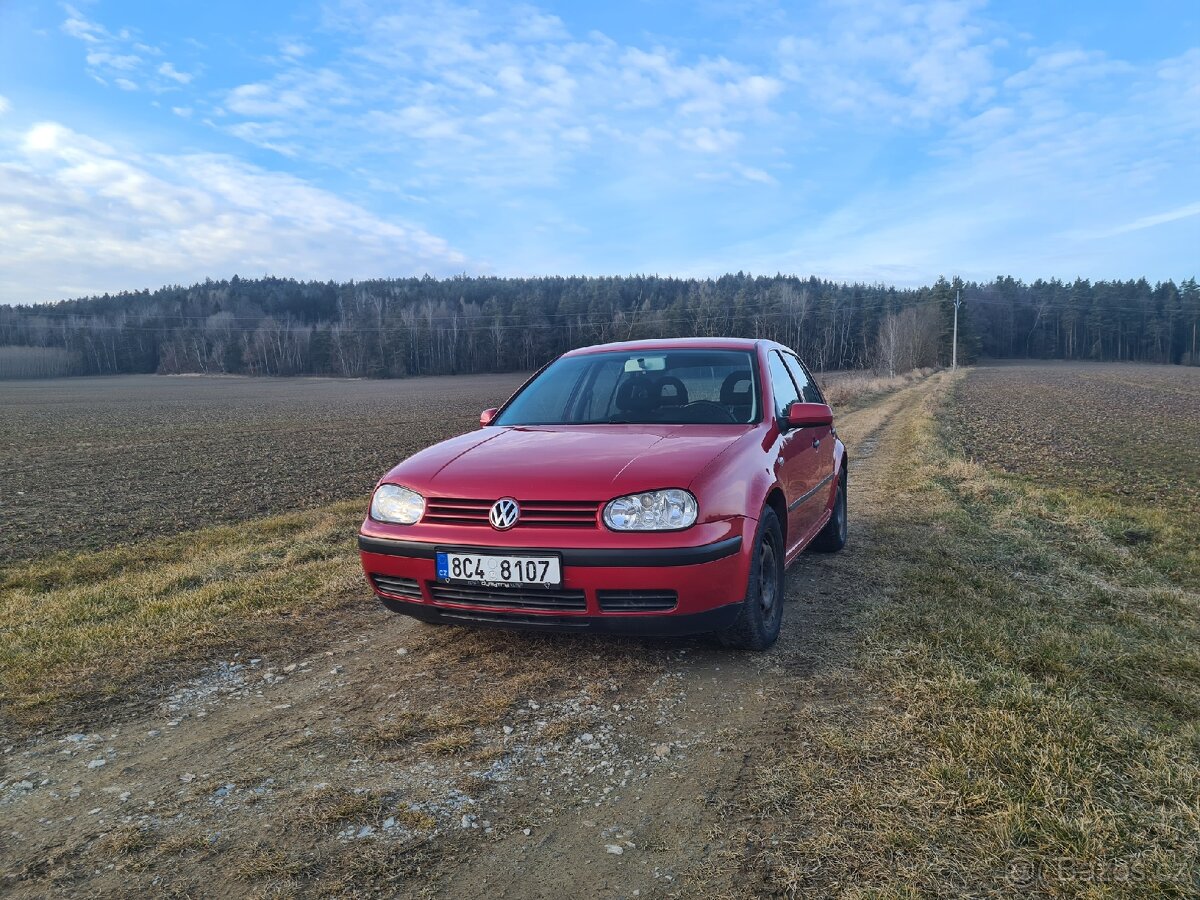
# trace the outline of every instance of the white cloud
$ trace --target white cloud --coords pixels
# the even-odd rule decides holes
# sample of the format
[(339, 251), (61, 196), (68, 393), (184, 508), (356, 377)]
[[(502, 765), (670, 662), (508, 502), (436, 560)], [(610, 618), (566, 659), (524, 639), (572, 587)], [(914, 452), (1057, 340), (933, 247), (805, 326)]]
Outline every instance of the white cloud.
[(936, 164), (920, 175), (887, 183), (870, 182), (797, 233), (795, 239), (735, 247), (720, 261), (764, 271), (780, 268), (842, 279), (877, 279), (906, 284), (924, 283), (942, 273), (986, 280), (1001, 272), (1026, 277), (1187, 277), (1200, 238), (1200, 160), (1200, 72), (1189, 63), (1200, 62), (1200, 51), (1140, 68), (1093, 53), (1034, 52), (1026, 69), (1006, 79), (995, 105), (950, 130)]
[(741, 137), (738, 133), (723, 129), (713, 129), (705, 127), (690, 129), (684, 129), (681, 135), (685, 143), (704, 153), (712, 154), (726, 152), (735, 147)]
[[(684, 61), (675, 50), (622, 45), (602, 35), (573, 36), (561, 20), (527, 5), (503, 11), (438, 3), (420, 12), (348, 2), (326, 7), (327, 25), (338, 36), (339, 53), (327, 54), (319, 69), (285, 59), (274, 76), (231, 88), (222, 105), (231, 115), (228, 131), (263, 146), (341, 166), (356, 165), (362, 157), (391, 156), (429, 187), (451, 181), (489, 188), (555, 184), (597, 152), (650, 159), (665, 151), (677, 154), (680, 168), (698, 173), (722, 164), (731, 175), (747, 125), (768, 119), (785, 86), (775, 73), (720, 57)], [(736, 160), (753, 166), (755, 158)]]
[(513, 30), (514, 35), (518, 40), (529, 41), (565, 40), (570, 38), (569, 32), (560, 18), (551, 14), (544, 13), (531, 6), (524, 6), (516, 8), (515, 13), (518, 18), (516, 26)]
[(184, 85), (189, 84), (193, 78), (192, 74), (179, 71), (169, 62), (164, 62), (158, 68), (158, 72), (165, 77)]
[(773, 186), (778, 186), (778, 180), (767, 172), (761, 169), (749, 166), (737, 165), (736, 170), (745, 180), (762, 184)]
[(303, 41), (294, 39), (285, 39), (280, 42), (279, 50), (282, 55), (293, 59), (299, 59), (312, 53), (312, 48)]
[(11, 109), (11, 102), (4, 96), (0, 94), (0, 115), (3, 115)]
[(122, 72), (129, 72), (139, 67), (142, 62), (141, 58), (135, 55), (114, 53), (98, 51), (89, 51), (86, 55), (87, 64), (92, 68), (101, 69), (105, 68)]
[(977, 0), (929, 0), (925, 2), (901, 2), (897, 0), (852, 0), (828, 6), (828, 25), (820, 35), (787, 35), (780, 39), (778, 49), (782, 74), (808, 95), (819, 111), (866, 117), (885, 116), (892, 124), (921, 123), (952, 113), (987, 96), (994, 73), (992, 57), (996, 44), (974, 16), (983, 4)]
[(172, 283), (221, 276), (270, 272), (305, 278), (342, 278), (421, 273), (447, 274), (473, 268), (462, 254), (421, 228), (386, 219), (290, 175), (274, 173), (217, 154), (149, 155), (119, 150), (54, 122), (36, 124), (18, 139), (0, 139), (0, 302), (39, 301), (77, 293), (81, 284), (91, 291), (120, 290), (136, 284)]
[(178, 90), (190, 83), (194, 76), (178, 69), (170, 62), (163, 62), (155, 67), (153, 60), (162, 56), (162, 50), (143, 41), (131, 30), (123, 28), (115, 32), (96, 22), (89, 20), (77, 8), (65, 6), (67, 18), (62, 25), (63, 32), (83, 42), (85, 49), (84, 60), (87, 73), (100, 84), (111, 85), (125, 91), (147, 90), (156, 93)]
[(74, 7), (68, 5), (64, 7), (68, 16), (62, 26), (62, 30), (69, 35), (85, 42), (95, 44), (110, 37), (103, 27), (87, 19)]

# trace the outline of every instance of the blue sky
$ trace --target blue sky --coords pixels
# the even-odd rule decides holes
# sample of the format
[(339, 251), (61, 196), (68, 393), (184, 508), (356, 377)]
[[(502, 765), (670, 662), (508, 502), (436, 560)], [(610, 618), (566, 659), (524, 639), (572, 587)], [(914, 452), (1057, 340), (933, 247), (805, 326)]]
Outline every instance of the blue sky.
[(1200, 273), (1200, 9), (1196, 2), (1088, 3), (860, 0), (787, 4), (762, 0), (509, 4), (330, 2), (0, 2), (0, 302), (38, 301), (241, 274), (341, 279), (419, 274), (621, 274), (635, 272), (703, 276), (738, 270), (913, 285), (944, 275), (1179, 279)]

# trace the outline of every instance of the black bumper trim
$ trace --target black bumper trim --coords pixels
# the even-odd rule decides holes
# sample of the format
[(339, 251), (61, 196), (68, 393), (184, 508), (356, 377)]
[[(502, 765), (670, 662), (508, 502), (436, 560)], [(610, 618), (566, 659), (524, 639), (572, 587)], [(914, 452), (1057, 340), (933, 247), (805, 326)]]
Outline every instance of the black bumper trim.
[(651, 637), (673, 637), (709, 633), (723, 630), (732, 625), (741, 609), (742, 603), (737, 602), (694, 614), (574, 616), (547, 615), (454, 609), (381, 597), (382, 603), (391, 611), (434, 624), (477, 626), (523, 631), (601, 633)]
[[(526, 554), (543, 552), (561, 554), (563, 566), (588, 567), (665, 567), (702, 564), (724, 558), (741, 551), (742, 536), (735, 536), (715, 543), (693, 547), (650, 549), (610, 549), (570, 548), (562, 549), (475, 547), (478, 552), (519, 552)], [(435, 548), (441, 544), (370, 537), (359, 534), (358, 539), (359, 549), (364, 552), (412, 558), (435, 559)]]

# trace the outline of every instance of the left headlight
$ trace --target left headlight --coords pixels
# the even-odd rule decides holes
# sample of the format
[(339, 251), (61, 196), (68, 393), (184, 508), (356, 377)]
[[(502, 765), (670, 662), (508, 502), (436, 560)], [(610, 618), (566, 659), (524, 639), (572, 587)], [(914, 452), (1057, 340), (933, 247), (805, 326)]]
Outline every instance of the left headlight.
[(603, 516), (607, 527), (619, 531), (648, 531), (685, 529), (695, 523), (698, 513), (697, 499), (689, 492), (681, 489), (667, 489), (628, 495), (614, 499), (606, 505)]
[(380, 521), (398, 524), (410, 525), (417, 522), (423, 514), (425, 506), (424, 497), (418, 493), (402, 486), (391, 484), (384, 484), (377, 488), (372, 498), (370, 509), (370, 517)]

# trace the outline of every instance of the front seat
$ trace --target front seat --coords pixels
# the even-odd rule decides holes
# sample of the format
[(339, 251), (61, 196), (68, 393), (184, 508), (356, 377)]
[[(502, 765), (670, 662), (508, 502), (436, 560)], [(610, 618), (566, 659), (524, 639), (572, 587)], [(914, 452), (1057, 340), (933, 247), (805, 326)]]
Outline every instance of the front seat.
[(742, 423), (748, 423), (753, 413), (752, 376), (750, 370), (740, 370), (732, 373), (724, 379), (720, 393), (720, 402), (728, 408), (735, 421)]

